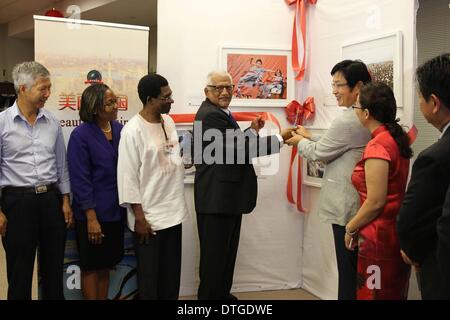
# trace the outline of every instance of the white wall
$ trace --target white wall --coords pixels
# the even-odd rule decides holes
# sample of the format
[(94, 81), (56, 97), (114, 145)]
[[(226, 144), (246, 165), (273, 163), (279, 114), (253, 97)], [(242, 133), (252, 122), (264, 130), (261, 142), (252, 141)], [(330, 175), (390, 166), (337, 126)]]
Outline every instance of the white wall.
[[(229, 0), (225, 1), (213, 0), (165, 0), (158, 3), (158, 66), (157, 71), (167, 78), (174, 93), (173, 113), (196, 113), (197, 107), (187, 107), (191, 97), (203, 97), (203, 90), (207, 73), (218, 67), (219, 53), (218, 47), (222, 43), (262, 47), (283, 47), (290, 49), (293, 13), (282, 0)], [(234, 282), (234, 290), (263, 290), (298, 287), (301, 285), (302, 243), (303, 216), (287, 203), (285, 192), (286, 187), (287, 169), (290, 148), (286, 147), (282, 150), (280, 162), (282, 166), (277, 175), (259, 180), (259, 190), (258, 205), (252, 214), (244, 216)], [(191, 220), (184, 225), (183, 246), (182, 285), (181, 294), (191, 294), (196, 291), (198, 283), (198, 244), (193, 205), (192, 186), (189, 186), (186, 194), (191, 207)], [(255, 109), (249, 108), (234, 108), (233, 111), (269, 111), (276, 115), (283, 127), (287, 126), (284, 114), (284, 108)]]
[[(324, 107), (325, 96), (330, 93), (330, 71), (335, 63), (342, 60), (340, 55), (342, 43), (400, 30), (403, 34), (403, 93), (404, 107), (398, 110), (398, 114), (401, 118), (403, 124), (411, 125), (413, 116), (415, 55), (415, 0), (360, 0), (356, 1), (348, 0), (321, 0), (309, 11), (310, 49), (311, 61), (305, 80), (301, 86), (301, 91), (314, 96), (317, 104), (317, 111), (316, 120), (309, 125), (321, 127), (326, 126), (332, 120), (336, 113), (335, 107)], [(306, 217), (305, 222), (303, 284), (305, 289), (324, 299), (335, 299), (337, 295), (337, 275), (333, 240), (331, 227), (321, 222), (315, 213), (318, 199), (319, 189), (313, 188), (306, 200), (311, 204), (312, 213)], [(414, 277), (410, 297), (414, 299), (418, 296)]]

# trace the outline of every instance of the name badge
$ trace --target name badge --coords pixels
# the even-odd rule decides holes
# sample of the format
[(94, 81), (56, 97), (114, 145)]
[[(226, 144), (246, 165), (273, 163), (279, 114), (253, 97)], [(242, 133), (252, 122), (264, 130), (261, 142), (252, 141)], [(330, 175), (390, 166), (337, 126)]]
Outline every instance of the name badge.
[(164, 146), (164, 150), (166, 154), (173, 154), (174, 150), (174, 145), (172, 144), (166, 143)]

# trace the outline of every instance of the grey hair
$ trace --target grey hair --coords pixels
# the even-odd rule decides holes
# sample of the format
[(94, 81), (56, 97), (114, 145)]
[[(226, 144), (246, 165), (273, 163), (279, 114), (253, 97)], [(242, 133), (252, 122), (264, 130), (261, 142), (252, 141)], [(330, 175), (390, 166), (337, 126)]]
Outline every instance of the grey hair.
[(216, 76), (227, 77), (229, 78), (230, 82), (232, 82), (232, 77), (227, 71), (223, 70), (217, 70), (210, 72), (207, 76), (206, 86), (212, 85), (212, 78)]
[(44, 78), (50, 78), (50, 73), (47, 68), (46, 68), (41, 64), (37, 62), (33, 61), (29, 61), (27, 62), (23, 62), (15, 65), (12, 71), (12, 76), (16, 92), (18, 93), (21, 85), (25, 85), (28, 90), (35, 84), (37, 78), (41, 77)]

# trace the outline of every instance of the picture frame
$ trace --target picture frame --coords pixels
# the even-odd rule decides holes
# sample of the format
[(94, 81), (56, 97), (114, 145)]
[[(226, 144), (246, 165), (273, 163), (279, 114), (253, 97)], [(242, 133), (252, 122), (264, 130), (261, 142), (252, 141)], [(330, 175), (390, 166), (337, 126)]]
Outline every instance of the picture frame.
[[(322, 181), (326, 165), (323, 161), (317, 160), (309, 160), (305, 158), (302, 158), (302, 182), (304, 185), (321, 188)], [(325, 129), (309, 128), (305, 128), (310, 131), (314, 136), (321, 136), (327, 130)]]
[(219, 48), (219, 69), (228, 71), (232, 75), (234, 85), (233, 96), (230, 106), (260, 107), (284, 107), (295, 98), (295, 85), (294, 76), (291, 63), (291, 50), (284, 48), (264, 48), (258, 47), (221, 45)]
[(178, 141), (180, 146), (180, 154), (182, 158), (185, 170), (185, 174), (184, 183), (187, 184), (193, 184), (195, 176), (195, 168), (193, 154), (194, 151), (193, 146), (193, 125), (188, 124), (184, 124), (180, 125), (176, 124), (176, 129), (178, 137)]
[(387, 84), (393, 89), (397, 104), (397, 107), (403, 107), (403, 50), (402, 45), (403, 41), (401, 31), (394, 32), (378, 35), (368, 38), (351, 41), (343, 44), (341, 48), (341, 55), (342, 59), (358, 59), (363, 61), (367, 65), (372, 76), (373, 80), (383, 82)]
[(325, 164), (319, 160), (309, 160), (302, 158), (302, 170), (303, 184), (306, 185), (320, 188), (322, 183), (323, 176), (325, 168)]

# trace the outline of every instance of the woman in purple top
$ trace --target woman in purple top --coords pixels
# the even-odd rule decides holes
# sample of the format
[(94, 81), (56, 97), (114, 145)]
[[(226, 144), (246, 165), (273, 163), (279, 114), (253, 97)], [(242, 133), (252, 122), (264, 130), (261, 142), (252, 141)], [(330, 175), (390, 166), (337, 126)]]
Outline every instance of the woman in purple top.
[(84, 122), (73, 131), (69, 139), (68, 150), (68, 159), (71, 187), (73, 195), (73, 202), (72, 206), (76, 222), (77, 242), (80, 260), (82, 293), (85, 299), (106, 299), (109, 285), (109, 272), (123, 257), (124, 210), (119, 206), (117, 186), (117, 172), (118, 148), (122, 125), (116, 121), (118, 112), (116, 96), (110, 88), (103, 84), (93, 84), (84, 90), (81, 98), (80, 119)]

